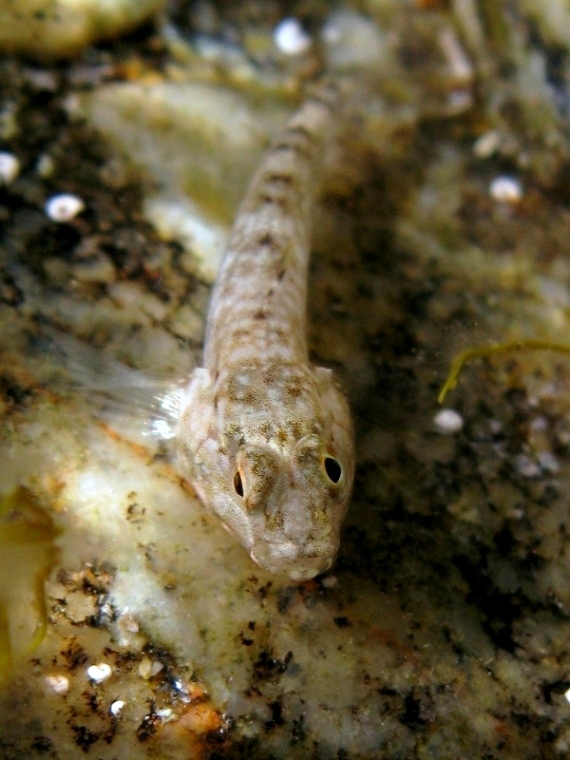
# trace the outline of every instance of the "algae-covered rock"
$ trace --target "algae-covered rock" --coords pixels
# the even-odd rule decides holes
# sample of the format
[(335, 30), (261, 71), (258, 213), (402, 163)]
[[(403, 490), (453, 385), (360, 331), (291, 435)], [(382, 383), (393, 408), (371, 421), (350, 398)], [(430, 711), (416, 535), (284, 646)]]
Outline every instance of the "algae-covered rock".
[(20, 54), (44, 61), (73, 56), (90, 44), (128, 32), (160, 11), (164, 5), (164, 0), (0, 0), (0, 51)]

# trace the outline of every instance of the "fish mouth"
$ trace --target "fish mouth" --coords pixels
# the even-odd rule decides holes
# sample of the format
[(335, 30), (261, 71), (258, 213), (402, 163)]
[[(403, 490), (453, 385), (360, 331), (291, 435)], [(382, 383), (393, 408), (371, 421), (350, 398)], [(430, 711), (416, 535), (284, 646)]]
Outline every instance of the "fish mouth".
[(302, 563), (297, 567), (289, 572), (289, 578), (294, 581), (301, 582), (311, 579), (327, 571), (332, 565), (334, 561), (334, 558), (329, 558), (325, 560), (320, 560), (315, 564)]
[(338, 546), (328, 547), (326, 552), (322, 550), (312, 553), (297, 547), (290, 546), (285, 543), (266, 544), (262, 547), (258, 546), (251, 550), (251, 557), (259, 566), (273, 574), (298, 582), (309, 580), (327, 571), (333, 564)]

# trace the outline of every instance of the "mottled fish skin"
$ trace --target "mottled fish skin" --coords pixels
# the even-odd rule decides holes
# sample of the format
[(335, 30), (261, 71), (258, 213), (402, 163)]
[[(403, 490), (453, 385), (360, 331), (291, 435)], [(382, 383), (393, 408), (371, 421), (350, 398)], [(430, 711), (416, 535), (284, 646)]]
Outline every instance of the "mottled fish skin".
[(313, 366), (308, 359), (306, 335), (306, 298), (312, 212), (326, 150), (334, 134), (340, 96), (331, 84), (307, 99), (269, 150), (252, 180), (237, 217), (213, 292), (208, 317), (203, 368), (195, 369), (183, 396), (177, 434), (183, 469), (203, 502), (244, 545), (255, 562), (271, 573), (297, 581), (313, 578), (331, 567), (338, 549), (340, 530), (348, 504), (354, 475), (353, 431), (349, 408), (329, 369)]

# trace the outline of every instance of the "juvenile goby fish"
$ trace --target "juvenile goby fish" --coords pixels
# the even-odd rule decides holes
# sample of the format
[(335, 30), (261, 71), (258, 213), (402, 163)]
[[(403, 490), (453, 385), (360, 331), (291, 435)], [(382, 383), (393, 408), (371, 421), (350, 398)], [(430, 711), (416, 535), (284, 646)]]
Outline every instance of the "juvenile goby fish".
[(307, 580), (330, 568), (338, 551), (340, 531), (352, 488), (355, 456), (350, 412), (330, 370), (309, 363), (306, 334), (306, 298), (312, 212), (327, 147), (334, 134), (340, 99), (334, 88), (328, 86), (303, 104), (270, 148), (252, 180), (235, 221), (212, 296), (207, 323), (203, 368), (195, 369), (182, 396), (177, 434), (183, 468), (202, 501), (242, 543), (256, 563), (270, 572), (297, 581)]

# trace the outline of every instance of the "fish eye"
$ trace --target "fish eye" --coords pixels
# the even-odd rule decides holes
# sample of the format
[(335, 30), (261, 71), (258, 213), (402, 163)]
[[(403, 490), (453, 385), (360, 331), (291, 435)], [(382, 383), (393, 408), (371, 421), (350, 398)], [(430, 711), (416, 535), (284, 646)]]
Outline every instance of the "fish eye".
[(233, 481), (235, 491), (239, 497), (243, 498), (244, 492), (243, 485), (241, 477), (239, 470), (236, 470)]
[(324, 468), (327, 476), (332, 483), (338, 484), (342, 476), (342, 468), (339, 462), (335, 459), (329, 456), (324, 458)]

